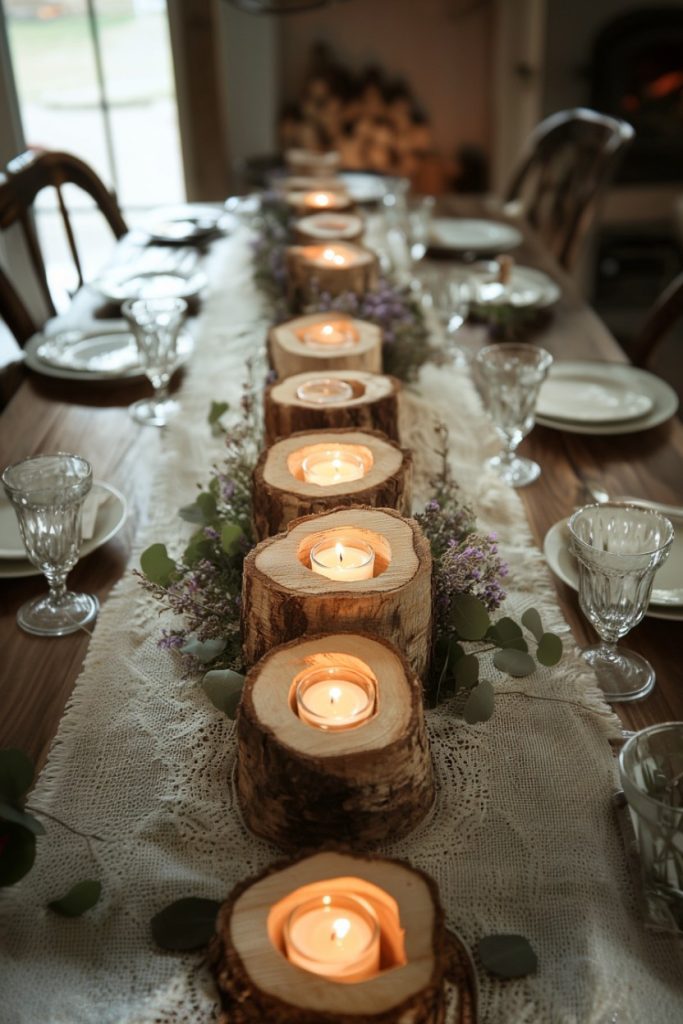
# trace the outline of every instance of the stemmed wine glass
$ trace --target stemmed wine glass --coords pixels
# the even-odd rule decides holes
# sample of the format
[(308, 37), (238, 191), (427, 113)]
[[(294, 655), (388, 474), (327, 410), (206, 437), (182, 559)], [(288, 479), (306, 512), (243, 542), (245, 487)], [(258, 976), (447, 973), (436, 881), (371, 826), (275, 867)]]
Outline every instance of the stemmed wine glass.
[(468, 315), (471, 298), (471, 286), (468, 279), (460, 275), (437, 273), (428, 281), (432, 307), (440, 325), (445, 348), (453, 358), (454, 364), (462, 366), (467, 365), (468, 359), (467, 353), (456, 341), (457, 333), (466, 321)]
[(545, 349), (529, 344), (500, 343), (485, 347), (474, 357), (477, 383), (496, 430), (504, 445), (503, 453), (488, 460), (487, 465), (512, 487), (522, 487), (536, 480), (542, 469), (535, 461), (517, 456), (516, 449), (523, 439), (533, 428), (535, 420), (535, 408), (540, 388), (553, 361), (552, 356)]
[(632, 700), (646, 696), (654, 686), (655, 674), (649, 662), (639, 654), (616, 646), (618, 640), (629, 632), (643, 618), (650, 598), (655, 572), (668, 556), (675, 535), (671, 522), (658, 512), (630, 504), (612, 502), (586, 506), (577, 510), (569, 520), (570, 545), (579, 565), (579, 605), (601, 639), (600, 643), (583, 651), (583, 657), (595, 670), (598, 682), (607, 700), (612, 702)]
[(34, 599), (21, 606), (17, 614), (18, 624), (27, 632), (42, 636), (57, 636), (73, 633), (95, 618), (100, 607), (96, 596), (66, 590), (66, 577), (78, 560), (81, 543), (81, 512), (83, 503), (92, 486), (92, 468), (86, 460), (76, 455), (58, 453), (31, 457), (8, 467), (3, 471), (1, 479), (8, 497), (14, 508), (29, 559), (47, 578), (49, 589), (48, 596)]
[(141, 361), (147, 376), (155, 389), (152, 399), (143, 399), (130, 406), (131, 415), (140, 423), (155, 426), (166, 426), (170, 415), (177, 409), (177, 403), (170, 398), (168, 389), (171, 377), (176, 367), (177, 337), (187, 311), (187, 303), (183, 298), (160, 297), (131, 299), (123, 303), (122, 312), (132, 327)]

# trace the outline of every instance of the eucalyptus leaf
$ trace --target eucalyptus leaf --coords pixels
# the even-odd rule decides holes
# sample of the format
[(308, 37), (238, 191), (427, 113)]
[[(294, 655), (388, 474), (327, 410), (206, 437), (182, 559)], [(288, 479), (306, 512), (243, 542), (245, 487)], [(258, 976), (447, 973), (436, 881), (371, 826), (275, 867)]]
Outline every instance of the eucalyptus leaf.
[(155, 543), (142, 552), (140, 559), (140, 564), (143, 574), (152, 582), (164, 587), (168, 586), (176, 570), (175, 562), (169, 556), (165, 545), (161, 543)]
[(539, 662), (543, 665), (549, 667), (553, 666), (561, 660), (563, 652), (563, 647), (561, 639), (556, 635), (548, 632), (543, 634), (538, 645), (536, 656)]
[(527, 653), (513, 649), (503, 649), (495, 652), (493, 658), (493, 662), (496, 668), (503, 672), (515, 677), (523, 677), (529, 675), (535, 671), (536, 665), (533, 657)]
[(20, 749), (2, 749), (0, 753), (0, 798), (15, 806), (22, 806), (24, 797), (30, 788), (34, 778), (34, 766), (30, 757)]
[(71, 918), (79, 917), (94, 906), (100, 899), (102, 888), (101, 882), (97, 880), (86, 880), (76, 884), (60, 899), (48, 903), (48, 908), (61, 916)]
[(454, 667), (454, 673), (456, 682), (458, 686), (470, 689), (477, 683), (479, 676), (479, 660), (474, 654), (466, 654), (457, 661)]
[[(0, 799), (0, 821), (12, 822), (21, 825), (30, 831), (35, 835), (41, 835), (45, 833), (44, 827), (40, 821), (32, 815)], [(2, 827), (0, 824), (0, 831)]]
[(239, 549), (239, 544), (243, 537), (243, 531), (239, 525), (227, 523), (222, 526), (221, 533), (221, 544), (224, 551), (229, 555), (233, 555), (237, 553)]
[(465, 656), (465, 651), (461, 644), (456, 641), (455, 639), (451, 638), (448, 643), (447, 652), (447, 665), (450, 672), (455, 671), (455, 666), (459, 660)]
[(527, 939), (520, 935), (509, 934), (483, 936), (478, 943), (478, 953), (484, 967), (491, 973), (504, 978), (513, 978), (525, 976), (536, 972), (538, 964), (537, 956)]
[(480, 640), (484, 638), (491, 624), (488, 612), (482, 601), (470, 594), (458, 594), (452, 599), (450, 619), (452, 625), (461, 639), (473, 641)]
[(492, 716), (494, 707), (494, 690), (490, 681), (483, 679), (472, 689), (463, 709), (463, 718), (470, 724), (486, 721)]
[(536, 640), (540, 643), (544, 630), (541, 618), (539, 612), (534, 608), (530, 608), (524, 612), (521, 619), (522, 623), (534, 636)]
[(215, 930), (216, 917), (221, 904), (217, 901), (195, 897), (186, 897), (174, 902), (155, 915), (151, 922), (152, 935), (156, 943), (163, 949), (179, 951), (195, 949), (207, 945)]
[(16, 883), (29, 872), (34, 863), (36, 850), (36, 836), (22, 825), (8, 822), (0, 824), (0, 887), (8, 886)]
[(230, 407), (228, 402), (222, 402), (212, 401), (209, 413), (207, 419), (212, 432), (215, 436), (223, 433), (223, 429), (220, 423), (220, 419), (224, 413), (228, 411)]
[(199, 530), (192, 536), (188, 545), (183, 555), (183, 561), (188, 566), (194, 566), (201, 560), (206, 559), (210, 560), (213, 552), (213, 547), (211, 541), (205, 537), (203, 530)]
[(240, 701), (244, 684), (244, 676), (231, 670), (212, 670), (205, 674), (202, 681), (202, 687), (213, 705), (233, 720), (236, 715), (236, 711)]
[(194, 503), (184, 507), (179, 510), (179, 516), (184, 520), (193, 523), (208, 525), (215, 521), (217, 514), (217, 503), (216, 498), (211, 492), (200, 492)]
[(180, 649), (181, 653), (192, 656), (203, 664), (207, 664), (214, 660), (218, 655), (222, 653), (226, 646), (226, 641), (223, 639), (210, 639), (205, 641), (201, 641), (191, 636)]
[(513, 640), (522, 636), (522, 630), (520, 625), (508, 616), (504, 616), (493, 624), (489, 629), (486, 636), (499, 646), (507, 646), (507, 641)]

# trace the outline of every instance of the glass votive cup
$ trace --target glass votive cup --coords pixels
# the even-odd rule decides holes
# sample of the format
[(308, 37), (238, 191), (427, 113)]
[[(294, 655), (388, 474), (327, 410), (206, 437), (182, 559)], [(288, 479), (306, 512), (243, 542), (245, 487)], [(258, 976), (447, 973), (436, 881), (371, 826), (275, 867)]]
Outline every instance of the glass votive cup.
[(334, 378), (314, 378), (299, 385), (296, 391), (296, 397), (301, 401), (319, 406), (339, 404), (349, 401), (353, 398), (353, 389), (346, 381)]
[(341, 666), (314, 667), (299, 676), (295, 691), (297, 716), (304, 722), (325, 731), (346, 731), (362, 725), (374, 716), (376, 705), (376, 685), (371, 677), (359, 671)]
[(371, 579), (374, 574), (375, 550), (364, 541), (354, 539), (345, 541), (324, 538), (310, 550), (310, 564), (313, 571), (331, 580), (339, 582), (351, 582)]
[(286, 957), (290, 962), (307, 971), (324, 977), (331, 981), (356, 982), (374, 977), (380, 970), (380, 944), (381, 932), (377, 915), (372, 905), (360, 896), (336, 892), (308, 899), (294, 908), (285, 922), (283, 936)]
[(334, 321), (330, 321), (313, 324), (303, 330), (300, 338), (306, 346), (319, 349), (338, 348), (350, 348), (358, 343), (359, 337), (357, 330), (351, 323), (341, 320)]
[(303, 475), (305, 482), (323, 487), (352, 482), (361, 479), (365, 476), (366, 469), (364, 460), (358, 455), (352, 452), (339, 449), (327, 449), (310, 454), (304, 458), (301, 465)]

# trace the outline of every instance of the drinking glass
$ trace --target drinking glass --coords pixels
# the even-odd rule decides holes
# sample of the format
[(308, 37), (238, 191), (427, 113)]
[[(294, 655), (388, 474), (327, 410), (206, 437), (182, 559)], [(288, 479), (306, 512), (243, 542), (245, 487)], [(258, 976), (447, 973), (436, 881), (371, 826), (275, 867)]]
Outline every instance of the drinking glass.
[(42, 636), (57, 636), (73, 633), (95, 618), (100, 606), (96, 597), (66, 590), (66, 577), (78, 560), (81, 543), (81, 511), (83, 502), (92, 487), (92, 468), (86, 460), (76, 455), (59, 453), (30, 457), (3, 470), (1, 480), (16, 513), (23, 541), (30, 561), (46, 575), (49, 588), (48, 596), (34, 599), (21, 606), (17, 614), (18, 624), (27, 632)]
[(497, 432), (504, 444), (503, 453), (488, 460), (487, 465), (512, 487), (522, 487), (536, 480), (542, 469), (535, 461), (515, 455), (517, 447), (534, 426), (536, 404), (540, 387), (553, 361), (552, 356), (545, 349), (529, 344), (500, 343), (484, 347), (475, 358), (475, 379)]
[(157, 298), (131, 299), (123, 303), (122, 312), (130, 324), (135, 336), (139, 355), (146, 375), (154, 387), (154, 397), (135, 402), (129, 409), (135, 420), (143, 424), (162, 427), (166, 425), (169, 417), (177, 408), (177, 403), (170, 398), (168, 389), (171, 377), (176, 367), (177, 337), (187, 311), (187, 303), (183, 298), (161, 297)]
[(649, 600), (655, 572), (668, 556), (674, 536), (672, 522), (656, 511), (624, 503), (611, 502), (586, 506), (577, 510), (569, 520), (570, 546), (579, 563), (579, 602), (582, 610), (599, 635), (602, 642), (583, 651), (583, 657), (593, 668), (607, 700), (612, 702), (633, 700), (646, 696), (654, 686), (655, 674), (649, 662), (640, 655), (615, 645), (644, 617)]
[(623, 747), (619, 759), (619, 768), (621, 785), (630, 809), (638, 846), (649, 920), (656, 926), (679, 934), (683, 932), (683, 722), (672, 722), (652, 726), (633, 735)]
[(471, 297), (471, 287), (468, 279), (457, 275), (438, 273), (433, 276), (429, 284), (433, 309), (440, 325), (445, 349), (451, 354), (456, 365), (468, 365), (468, 354), (457, 342), (457, 334), (467, 319)]
[(435, 199), (430, 196), (426, 196), (419, 199), (409, 208), (407, 218), (407, 232), (410, 245), (410, 254), (414, 265), (424, 258), (428, 246)]

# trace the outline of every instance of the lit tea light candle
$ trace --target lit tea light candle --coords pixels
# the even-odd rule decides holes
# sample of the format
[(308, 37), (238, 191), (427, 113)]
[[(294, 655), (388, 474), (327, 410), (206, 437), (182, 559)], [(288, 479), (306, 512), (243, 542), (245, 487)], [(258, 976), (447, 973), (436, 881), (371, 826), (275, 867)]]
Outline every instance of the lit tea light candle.
[(331, 321), (312, 324), (301, 332), (301, 339), (307, 346), (317, 348), (332, 348), (349, 347), (356, 344), (359, 340), (359, 333), (350, 322), (345, 320)]
[(310, 555), (311, 570), (332, 580), (344, 582), (371, 579), (374, 572), (375, 550), (368, 544), (359, 540), (354, 540), (352, 544), (323, 540), (312, 548)]
[(353, 388), (345, 381), (333, 378), (315, 378), (300, 384), (296, 391), (297, 398), (301, 401), (316, 405), (328, 405), (346, 402), (353, 398)]
[(380, 928), (376, 912), (370, 903), (361, 897), (332, 892), (306, 901), (293, 909), (285, 923), (283, 934), (285, 953), (289, 961), (299, 967), (333, 981), (352, 982), (366, 980), (375, 976), (380, 969)]
[(346, 255), (342, 252), (330, 246), (325, 248), (319, 257), (321, 261), (327, 264), (341, 267), (347, 265), (348, 260)]
[(327, 731), (345, 731), (364, 724), (373, 716), (376, 704), (376, 687), (372, 677), (341, 665), (310, 669), (300, 677), (296, 687), (296, 709), (299, 718), (308, 724)]
[(302, 462), (302, 471), (305, 482), (319, 486), (327, 486), (350, 482), (363, 478), (365, 474), (365, 462), (361, 457), (351, 452), (340, 449), (326, 449), (312, 454), (304, 458)]
[(333, 209), (338, 205), (339, 199), (337, 195), (330, 191), (317, 191), (306, 195), (304, 199), (304, 206), (315, 209)]

